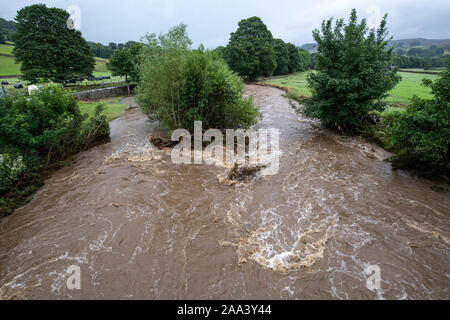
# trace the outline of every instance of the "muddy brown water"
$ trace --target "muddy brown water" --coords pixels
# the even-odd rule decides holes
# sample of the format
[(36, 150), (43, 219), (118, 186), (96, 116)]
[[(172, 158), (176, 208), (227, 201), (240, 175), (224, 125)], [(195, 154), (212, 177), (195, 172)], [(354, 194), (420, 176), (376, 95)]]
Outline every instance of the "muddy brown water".
[[(148, 141), (148, 136), (163, 134), (157, 125), (149, 123), (139, 109), (131, 109), (112, 123), (112, 142), (80, 154), (75, 164), (56, 172), (35, 195), (30, 203), (0, 221), (0, 297), (4, 299), (104, 299), (108, 298), (143, 299), (449, 299), (450, 200), (448, 194), (430, 190), (431, 183), (401, 171), (392, 171), (390, 164), (382, 161), (389, 154), (356, 138), (343, 138), (326, 131), (318, 123), (298, 117), (278, 89), (249, 85), (246, 90), (263, 112), (264, 118), (257, 127), (280, 128), (280, 173), (274, 176), (258, 177), (231, 187), (217, 184), (217, 176), (225, 171), (219, 166), (172, 164), (169, 152), (156, 150)], [(66, 285), (67, 269), (71, 264), (81, 267), (81, 290), (69, 290)], [(372, 266), (380, 267), (380, 287), (369, 290), (367, 280), (371, 275), (365, 272)], [(134, 106), (134, 101), (129, 97), (126, 102)]]

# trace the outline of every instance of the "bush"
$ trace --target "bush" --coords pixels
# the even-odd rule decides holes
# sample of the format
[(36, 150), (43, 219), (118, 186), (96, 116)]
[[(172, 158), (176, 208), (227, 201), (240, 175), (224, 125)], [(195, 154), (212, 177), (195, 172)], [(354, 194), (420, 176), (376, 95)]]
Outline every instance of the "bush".
[(34, 92), (29, 98), (22, 95), (7, 95), (0, 98), (0, 156), (0, 174), (1, 178), (0, 189), (0, 215), (10, 212), (17, 207), (42, 184), (45, 172), (52, 168), (58, 167), (60, 162), (67, 160), (73, 154), (99, 143), (109, 141), (109, 126), (104, 115), (101, 114), (102, 106), (98, 106), (95, 115), (88, 121), (86, 116), (81, 114), (73, 95), (59, 85), (52, 85)]
[(21, 156), (14, 158), (6, 154), (0, 154), (0, 192), (6, 191), (13, 185), (26, 169), (26, 167), (23, 161)]
[(200, 50), (189, 50), (190, 41), (186, 34), (186, 25), (181, 25), (170, 30), (167, 35), (161, 35), (158, 40), (153, 35), (148, 37), (148, 44), (144, 49), (141, 83), (138, 89), (138, 100), (145, 113), (152, 119), (157, 119), (170, 129), (182, 128), (193, 131), (194, 121), (202, 121), (204, 129), (213, 128), (218, 129), (248, 127), (256, 123), (259, 114), (251, 100), (242, 97), (243, 83), (237, 76), (230, 72), (227, 65), (216, 53)]
[(342, 132), (353, 133), (357, 131), (363, 122), (369, 119), (369, 112), (374, 111), (383, 111), (385, 103), (381, 100), (387, 96), (387, 92), (393, 88), (400, 80), (395, 71), (389, 69), (392, 59), (391, 50), (386, 50), (387, 43), (385, 39), (387, 34), (386, 27), (386, 16), (384, 17), (378, 30), (369, 30), (364, 19), (359, 24), (356, 13), (353, 9), (348, 25), (344, 25), (344, 21), (340, 18), (333, 29), (331, 19), (323, 22), (321, 33), (316, 29), (313, 34), (318, 46), (318, 52), (315, 63), (316, 73), (312, 73), (307, 80), (313, 96), (306, 102), (305, 115), (320, 119), (322, 123), (330, 127), (335, 128)]
[(433, 99), (428, 100), (419, 98), (415, 96), (405, 112), (400, 112), (390, 113), (386, 116), (385, 121), (387, 128), (397, 152), (395, 156), (391, 159), (395, 167), (402, 168), (412, 169), (428, 176), (444, 176), (448, 181), (450, 168), (450, 157), (449, 153), (450, 139), (450, 92), (448, 88), (450, 87), (450, 72), (448, 66), (447, 70), (441, 73), (440, 78), (433, 82), (430, 80), (424, 80), (424, 85), (430, 87), (434, 96)]

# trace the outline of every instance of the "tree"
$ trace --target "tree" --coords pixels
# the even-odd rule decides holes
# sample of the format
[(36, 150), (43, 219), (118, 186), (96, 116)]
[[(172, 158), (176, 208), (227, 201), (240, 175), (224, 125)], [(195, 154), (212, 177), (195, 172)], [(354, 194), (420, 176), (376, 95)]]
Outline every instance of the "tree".
[(450, 58), (447, 59), (447, 69), (440, 73), (440, 77), (433, 82), (427, 78), (423, 80), (424, 85), (432, 89), (433, 99), (422, 99), (415, 96), (405, 112), (391, 112), (386, 115), (385, 122), (393, 142), (397, 149), (396, 155), (391, 159), (396, 167), (415, 169), (427, 174), (435, 174), (436, 173), (440, 176), (445, 175), (448, 181), (450, 174), (450, 154), (449, 152), (450, 144)]
[(115, 50), (108, 63), (107, 64), (108, 69), (112, 71), (112, 76), (125, 76), (127, 83), (129, 79), (133, 82), (139, 82), (140, 69), (141, 59), (141, 50), (144, 44), (135, 42), (130, 45), (129, 49), (125, 48)]
[(6, 40), (5, 36), (0, 34), (0, 44), (5, 44)]
[(91, 75), (95, 65), (94, 58), (90, 51), (89, 46), (79, 31), (69, 28), (67, 22), (69, 18), (69, 14), (64, 10), (56, 8), (48, 8), (44, 4), (32, 5), (19, 10), (15, 19), (17, 22), (17, 29), (12, 38), (16, 45), (13, 51), (16, 61), (21, 63), (22, 78), (33, 83), (41, 81), (52, 81), (61, 83), (66, 80), (77, 79), (85, 79)]
[(200, 50), (190, 50), (191, 41), (186, 32), (186, 25), (182, 24), (173, 28), (166, 34), (162, 34), (158, 38), (154, 35), (147, 35), (147, 43), (143, 48), (141, 82), (138, 88), (138, 100), (141, 107), (150, 119), (157, 119), (170, 129), (182, 128), (193, 131), (194, 121), (202, 121), (204, 128), (215, 128), (219, 129), (248, 127), (256, 123), (258, 112), (251, 100), (242, 96), (243, 84), (239, 78), (230, 71), (225, 61), (218, 57), (217, 53)]
[(112, 42), (108, 44), (108, 47), (112, 49), (112, 50), (116, 50), (117, 48), (117, 44)]
[(311, 58), (311, 56), (309, 52), (303, 49), (299, 49), (298, 52), (299, 52), (300, 60), (300, 71), (305, 71), (311, 68), (312, 63)]
[(287, 45), (283, 40), (279, 39), (274, 39), (273, 44), (274, 51), (275, 53), (277, 66), (274, 72), (272, 73), (275, 75), (284, 75), (289, 73), (290, 59), (290, 53)]
[(392, 49), (387, 50), (387, 31), (386, 27), (387, 15), (385, 15), (378, 29), (369, 31), (365, 19), (358, 23), (356, 10), (352, 9), (349, 23), (344, 25), (344, 19), (338, 19), (333, 30), (332, 19), (323, 21), (321, 31), (317, 30), (313, 31), (313, 35), (318, 45), (318, 52), (316, 66), (317, 72), (309, 75), (308, 84), (312, 92), (312, 97), (307, 101), (304, 112), (307, 116), (320, 119), (322, 123), (332, 128), (336, 128), (341, 132), (356, 132), (363, 122), (369, 119), (369, 112), (376, 110), (380, 111), (384, 110), (385, 104), (383, 100), (387, 94), (401, 79), (390, 67), (392, 63)]
[(232, 70), (236, 72), (240, 75), (250, 80), (255, 80), (261, 76), (271, 76), (277, 65), (275, 53), (272, 45), (273, 41), (272, 35), (260, 18), (256, 17), (252, 17), (240, 21), (237, 31), (231, 34), (230, 40), (227, 47), (226, 54), (228, 64)]
[(287, 47), (289, 54), (289, 73), (292, 73), (297, 72), (301, 70), (301, 58), (299, 54), (299, 52), (297, 48), (294, 44), (288, 42)]
[(105, 59), (109, 59), (114, 52), (114, 48), (113, 50), (110, 46), (104, 46), (103, 44), (99, 43), (88, 42), (92, 54), (96, 57), (104, 58)]

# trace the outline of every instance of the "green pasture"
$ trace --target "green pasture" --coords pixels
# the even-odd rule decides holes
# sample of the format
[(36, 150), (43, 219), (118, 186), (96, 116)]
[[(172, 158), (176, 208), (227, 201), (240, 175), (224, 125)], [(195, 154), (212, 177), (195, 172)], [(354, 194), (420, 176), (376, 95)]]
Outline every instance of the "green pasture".
[[(426, 99), (431, 98), (431, 91), (429, 88), (422, 86), (422, 79), (429, 79), (434, 80), (439, 76), (435, 75), (401, 72), (398, 72), (402, 76), (402, 80), (393, 90), (389, 92), (389, 96), (386, 100), (390, 105), (392, 107), (403, 107), (408, 104), (410, 99), (415, 95), (421, 98), (425, 98)], [(291, 89), (293, 94), (307, 96), (311, 96), (311, 92), (307, 86), (307, 82), (306, 79), (309, 72), (303, 72), (281, 77), (273, 78), (263, 82)]]

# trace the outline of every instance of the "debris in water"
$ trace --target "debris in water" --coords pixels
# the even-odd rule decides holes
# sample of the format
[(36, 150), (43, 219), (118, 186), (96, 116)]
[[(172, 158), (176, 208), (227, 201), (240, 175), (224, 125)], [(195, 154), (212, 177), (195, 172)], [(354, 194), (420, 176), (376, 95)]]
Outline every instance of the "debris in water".
[(241, 182), (246, 181), (256, 176), (258, 172), (267, 167), (264, 165), (251, 165), (247, 164), (240, 166), (236, 163), (233, 167), (225, 171), (225, 173), (217, 176), (218, 182), (219, 184), (229, 186), (236, 184), (237, 182)]
[(159, 149), (161, 150), (164, 149), (170, 149), (176, 146), (180, 142), (168, 140), (170, 139), (160, 137), (156, 138), (153, 135), (150, 139), (150, 142)]

